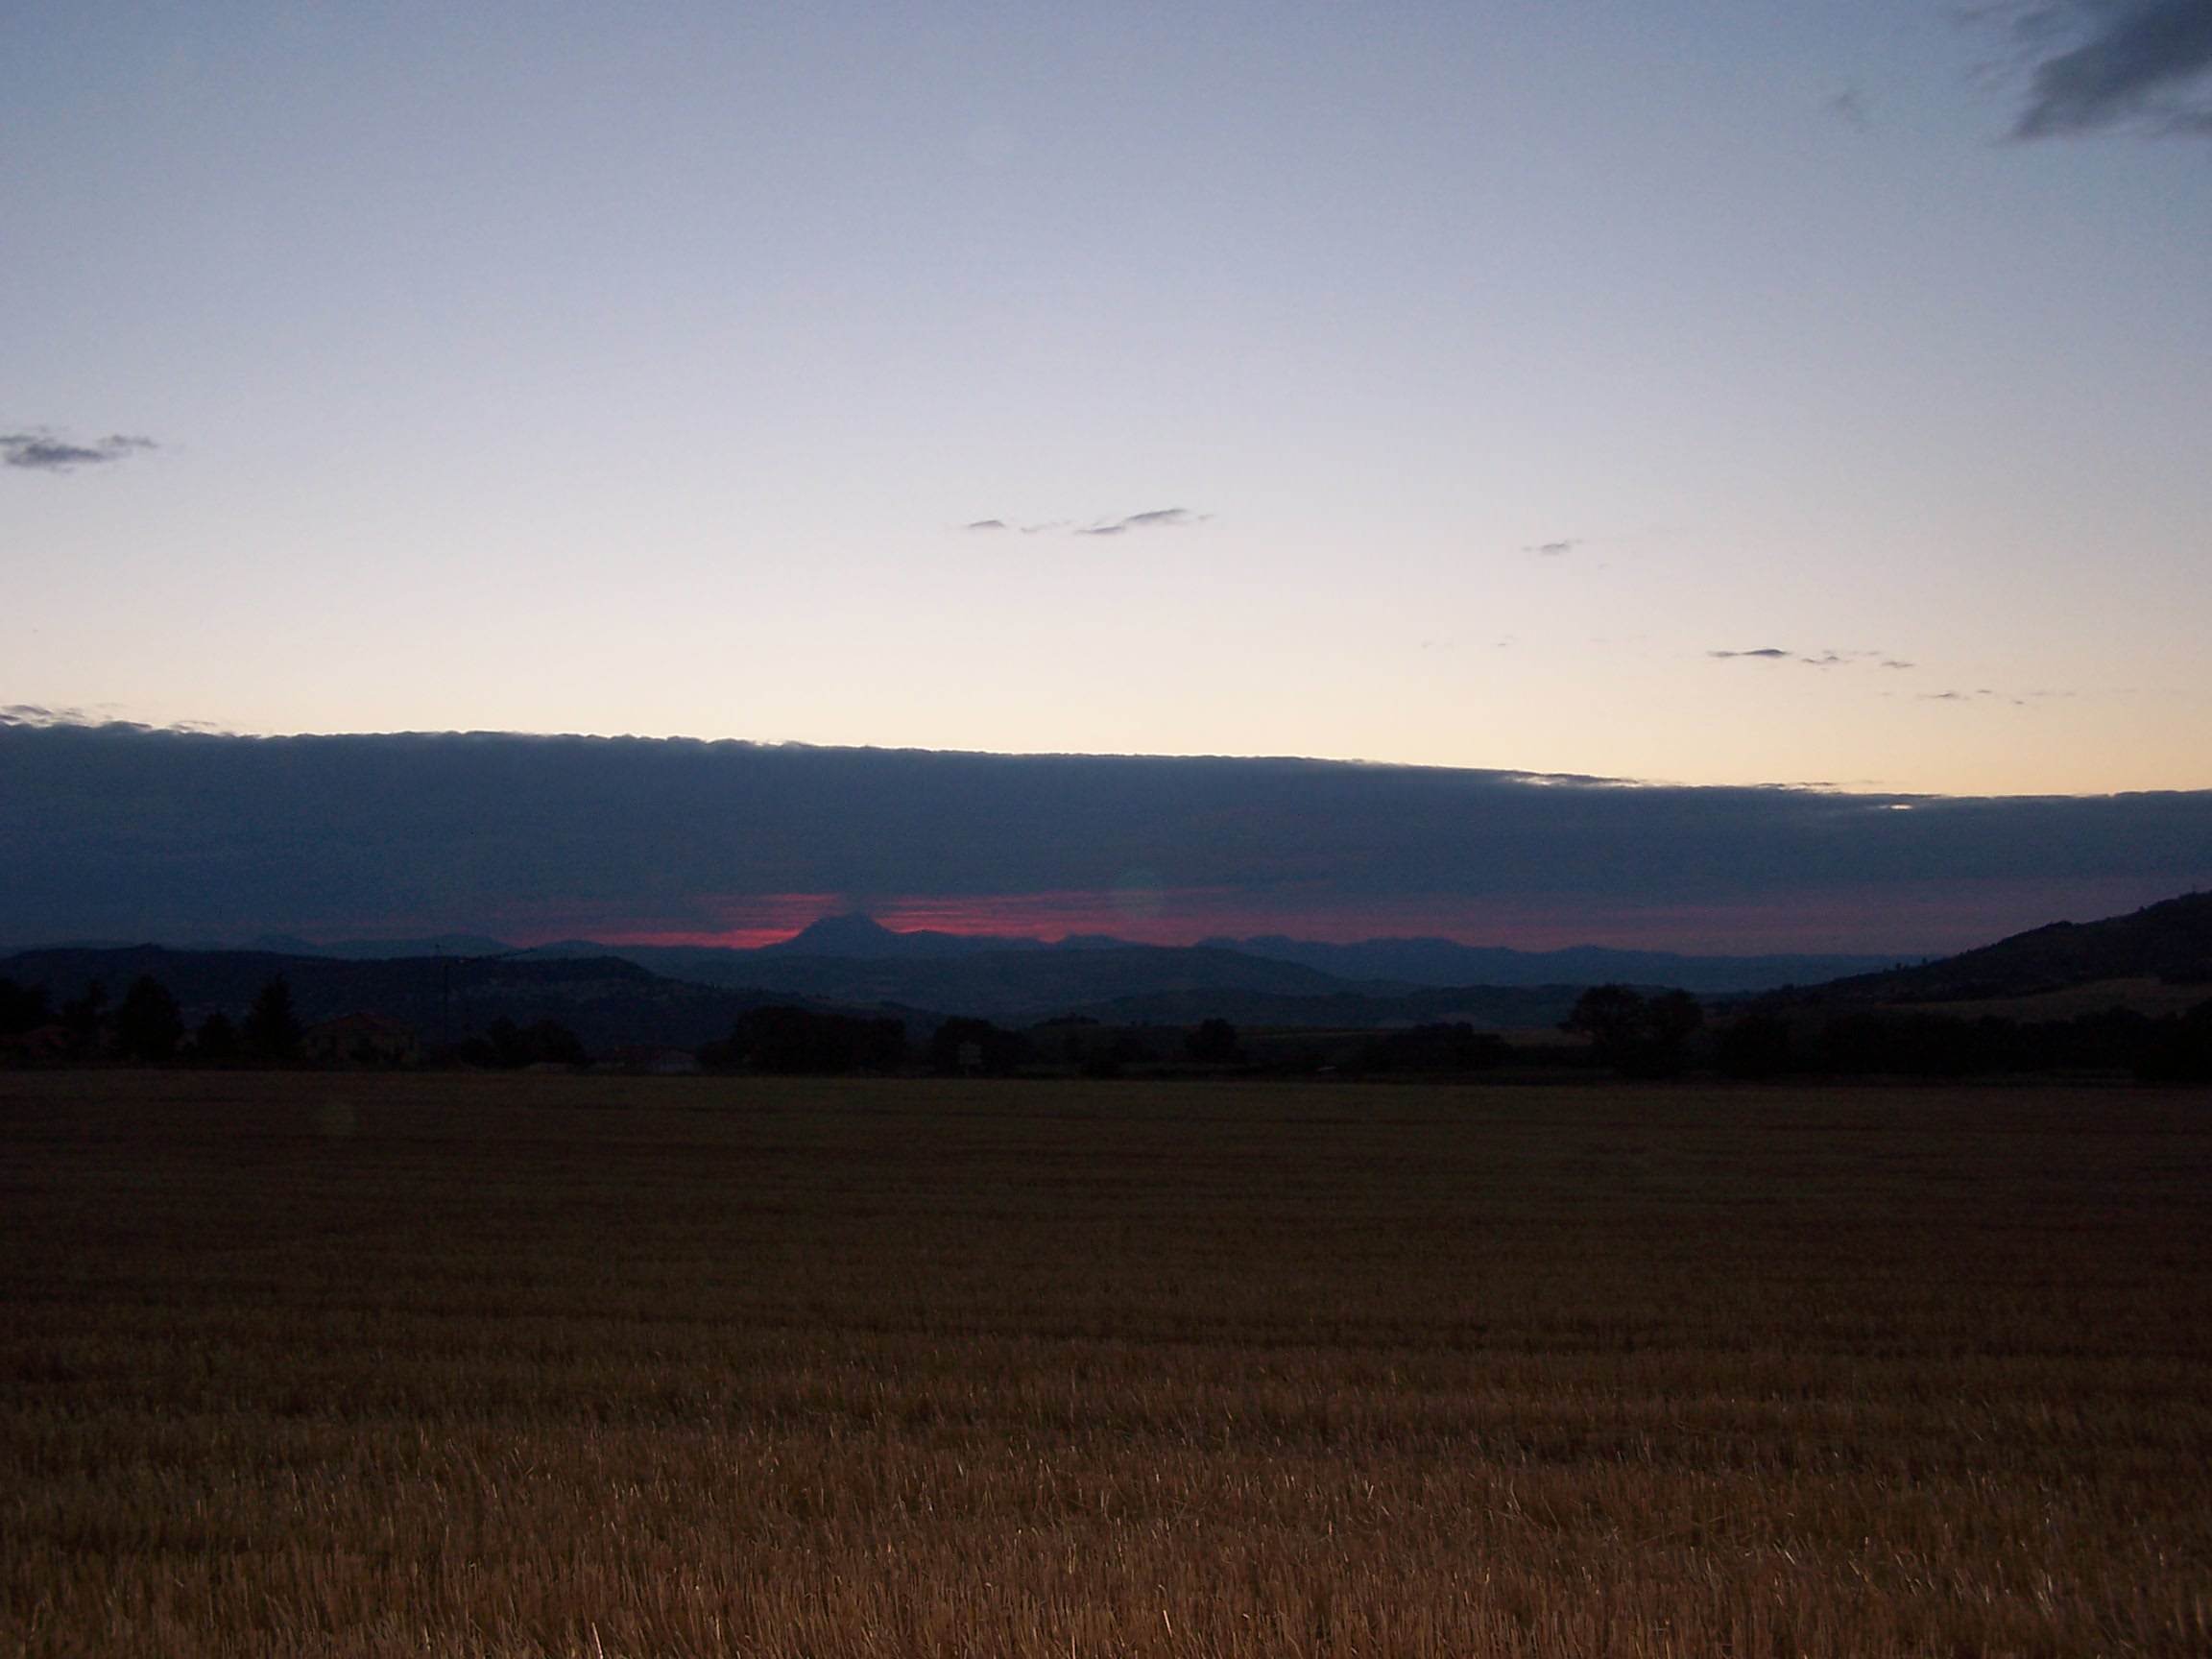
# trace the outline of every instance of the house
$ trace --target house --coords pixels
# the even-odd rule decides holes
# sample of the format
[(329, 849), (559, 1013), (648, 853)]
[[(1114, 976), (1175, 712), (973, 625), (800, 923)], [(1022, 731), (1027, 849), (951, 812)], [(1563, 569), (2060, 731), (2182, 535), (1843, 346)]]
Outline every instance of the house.
[(301, 1035), (301, 1052), (309, 1062), (335, 1065), (388, 1067), (419, 1065), (422, 1054), (412, 1028), (382, 1015), (361, 1011), (308, 1026)]
[(70, 1058), (73, 1045), (70, 1032), (60, 1023), (50, 1023), (23, 1031), (0, 1036), (0, 1067), (22, 1067), (59, 1065)]

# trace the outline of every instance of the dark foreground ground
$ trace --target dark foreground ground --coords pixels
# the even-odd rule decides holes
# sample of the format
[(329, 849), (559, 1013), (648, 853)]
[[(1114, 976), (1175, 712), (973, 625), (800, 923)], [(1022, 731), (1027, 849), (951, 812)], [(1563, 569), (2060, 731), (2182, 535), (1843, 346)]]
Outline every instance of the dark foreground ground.
[(2212, 1637), (2212, 1097), (2119, 1090), (1507, 1089), (766, 1082), (125, 1073), (0, 1077), (0, 1652), (40, 1655), (2203, 1655)]

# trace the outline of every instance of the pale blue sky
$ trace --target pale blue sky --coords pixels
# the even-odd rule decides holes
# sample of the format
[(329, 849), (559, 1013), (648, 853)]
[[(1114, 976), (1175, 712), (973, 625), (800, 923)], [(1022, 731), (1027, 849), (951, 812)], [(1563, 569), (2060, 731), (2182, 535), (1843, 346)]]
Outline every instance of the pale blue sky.
[[(0, 435), (155, 440), (109, 462), (0, 468), (0, 701), (265, 732), (500, 728), (1003, 750), (1312, 755), (1717, 782), (1805, 781), (1977, 794), (2208, 785), (2212, 630), (2212, 142), (2135, 121), (2014, 143), (2035, 67), (2131, 9), (2080, 4), (2075, 35), (2025, 45), (1932, 4), (853, 5), (113, 6), (10, 10), (0, 39)], [(1173, 507), (1190, 522), (1077, 534)]]

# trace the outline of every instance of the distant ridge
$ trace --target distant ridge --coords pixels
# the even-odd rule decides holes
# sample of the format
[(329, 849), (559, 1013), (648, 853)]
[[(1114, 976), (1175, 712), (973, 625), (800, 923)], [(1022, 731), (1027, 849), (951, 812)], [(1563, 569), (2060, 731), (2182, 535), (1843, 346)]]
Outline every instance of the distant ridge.
[(1821, 998), (1874, 1002), (1942, 1002), (2024, 997), (2114, 980), (2151, 978), (2176, 984), (2212, 984), (2212, 893), (2192, 892), (2129, 913), (2085, 924), (2057, 922), (2003, 939), (1996, 943), (1918, 966), (1841, 978), (1816, 988)]
[[(1101, 935), (1079, 935), (1050, 943), (1030, 937), (893, 930), (864, 914), (825, 917), (785, 941), (751, 950), (716, 947), (639, 946), (573, 941), (538, 948), (536, 955), (612, 954), (639, 962), (658, 972), (724, 984), (782, 983), (785, 958), (852, 963), (947, 963), (991, 956), (1147, 951), (1161, 964), (1180, 950), (1202, 950), (1307, 969), (1353, 986), (1378, 981), (1405, 987), (1546, 986), (1620, 982), (1676, 987), (1705, 994), (1756, 992), (1791, 984), (1813, 984), (1896, 964), (1898, 955), (1819, 953), (1712, 956), (1584, 946), (1547, 951), (1471, 946), (1441, 938), (1377, 938), (1350, 945), (1306, 941), (1279, 935), (1208, 939), (1193, 947), (1147, 946)], [(1255, 979), (1249, 988), (1288, 990)]]
[[(544, 960), (613, 956), (664, 975), (718, 986), (778, 988), (854, 996), (870, 987), (896, 985), (902, 996), (937, 1006), (955, 1005), (963, 983), (1000, 983), (1015, 975), (1072, 989), (1094, 980), (1113, 982), (1099, 995), (1117, 997), (1222, 983), (1221, 957), (1255, 965), (1231, 977), (1244, 989), (1282, 996), (1382, 988), (1551, 987), (1613, 982), (1679, 988), (1705, 995), (1751, 993), (1827, 982), (1895, 965), (1899, 956), (1824, 953), (1710, 955), (1583, 946), (1543, 951), (1468, 945), (1438, 937), (1385, 937), (1340, 945), (1276, 935), (1211, 938), (1191, 947), (1143, 945), (1105, 935), (1073, 935), (1052, 942), (1023, 936), (895, 930), (856, 911), (821, 918), (787, 939), (757, 948), (618, 944), (574, 939), (527, 948), (481, 935), (454, 933), (414, 938), (314, 943), (291, 936), (264, 936), (242, 947), (292, 955), (361, 961), (423, 956)], [(1140, 961), (1154, 982), (1133, 986), (1120, 969)], [(949, 965), (943, 990), (929, 980), (931, 965)], [(1325, 976), (1330, 983), (1286, 975), (1285, 968)], [(236, 949), (196, 942), (191, 950)], [(1063, 967), (1070, 957), (1099, 959)]]
[[(323, 946), (292, 935), (266, 935), (248, 942), (242, 949), (293, 955), (332, 957), (349, 960), (373, 960), (442, 955), (465, 958), (515, 953), (518, 948), (493, 938), (469, 934), (443, 934), (415, 938), (343, 941)], [(217, 944), (195, 944), (192, 949), (220, 950), (228, 948)], [(591, 954), (614, 954), (600, 947)]]
[[(1802, 970), (1821, 957), (1698, 958), (1587, 948), (1540, 953), (1468, 947), (1443, 940), (1381, 940), (1342, 946), (1277, 939), (1164, 948), (1093, 938), (1061, 944), (895, 931), (860, 915), (830, 917), (778, 946), (756, 950), (566, 944), (523, 950), (476, 935), (349, 944), (346, 954), (132, 948), (36, 950), (0, 959), (0, 975), (49, 986), (59, 1000), (97, 978), (115, 996), (140, 973), (167, 982), (190, 1014), (242, 1010), (268, 976), (285, 974), (306, 1019), (371, 1009), (412, 1022), (428, 1037), (449, 1023), (456, 1036), (493, 1018), (561, 1021), (590, 1044), (655, 1042), (692, 1046), (722, 1035), (739, 1012), (771, 1001), (894, 1013), (917, 1030), (950, 1013), (1022, 1024), (1071, 1013), (1112, 1022), (1190, 1022), (1200, 1019), (1370, 1029), (1452, 1019), (1501, 1026), (1546, 1025), (1564, 1016), (1582, 986), (1609, 981), (1842, 1006), (2008, 998), (2118, 981), (2212, 984), (2212, 894), (2190, 894), (2102, 922), (2052, 924), (1940, 961), (1818, 981)], [(433, 951), (396, 958), (383, 952), (425, 942)]]
[(1208, 944), (1273, 959), (1294, 962), (1351, 979), (1387, 979), (1427, 986), (1530, 986), (1616, 982), (1661, 985), (1710, 994), (1760, 991), (1791, 984), (1811, 984), (1896, 965), (1897, 954), (1809, 953), (1748, 955), (1703, 955), (1581, 946), (1541, 951), (1473, 946), (1436, 937), (1379, 938), (1349, 944), (1319, 943), (1277, 936), (1212, 939)]
[(862, 913), (849, 913), (820, 918), (790, 938), (747, 953), (758, 956), (804, 955), (854, 960), (945, 958), (1005, 950), (1041, 950), (1054, 948), (1038, 939), (1015, 936), (963, 935), (931, 930), (895, 931)]

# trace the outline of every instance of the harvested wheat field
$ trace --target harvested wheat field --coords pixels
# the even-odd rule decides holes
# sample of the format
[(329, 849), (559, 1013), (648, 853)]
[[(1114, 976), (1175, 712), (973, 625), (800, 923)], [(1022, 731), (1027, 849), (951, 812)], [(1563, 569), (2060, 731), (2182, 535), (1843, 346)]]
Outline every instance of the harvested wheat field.
[(106, 1072), (0, 1077), (0, 1650), (36, 1655), (2080, 1655), (2212, 1652), (2212, 1106), (2202, 1094), (2041, 1089), (1477, 1088), (335, 1076)]

